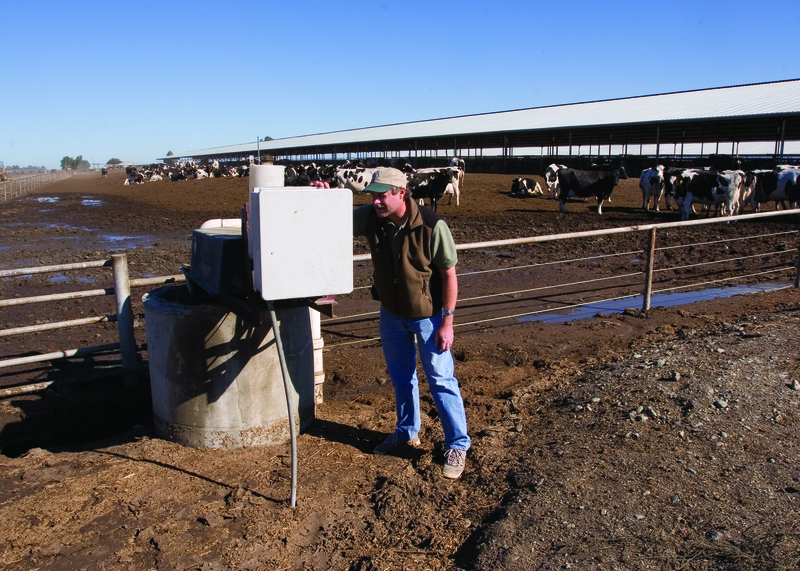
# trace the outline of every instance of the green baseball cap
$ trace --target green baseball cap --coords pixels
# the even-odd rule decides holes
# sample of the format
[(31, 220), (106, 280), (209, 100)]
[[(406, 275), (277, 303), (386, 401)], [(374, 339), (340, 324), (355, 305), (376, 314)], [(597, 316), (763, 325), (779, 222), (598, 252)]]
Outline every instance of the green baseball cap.
[(393, 168), (386, 168), (378, 170), (374, 173), (371, 182), (365, 188), (365, 192), (384, 193), (395, 187), (407, 188), (407, 179), (405, 174), (400, 170)]

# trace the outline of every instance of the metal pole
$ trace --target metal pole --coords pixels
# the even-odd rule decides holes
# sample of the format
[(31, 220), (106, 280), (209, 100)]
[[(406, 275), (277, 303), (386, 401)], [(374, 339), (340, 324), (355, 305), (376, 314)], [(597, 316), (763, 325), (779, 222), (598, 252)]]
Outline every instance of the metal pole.
[(656, 228), (652, 227), (649, 233), (649, 238), (647, 250), (647, 255), (645, 275), (645, 286), (643, 296), (643, 304), (642, 311), (648, 311), (650, 308), (650, 300), (652, 288), (652, 282), (654, 262), (654, 254), (656, 238)]
[(798, 248), (798, 259), (796, 267), (796, 269), (795, 288), (800, 288), (800, 248)]
[(137, 378), (137, 353), (133, 327), (133, 318), (131, 304), (129, 274), (126, 254), (113, 254), (112, 259), (112, 264), (114, 279), (118, 332), (119, 337), (124, 381), (127, 387), (135, 385)]
[(291, 489), (290, 504), (292, 508), (296, 507), (297, 487), (297, 442), (293, 403), (291, 379), (285, 355), (281, 336), (279, 322), (276, 315), (273, 301), (268, 301), (268, 309), (272, 324), (274, 337), (278, 353), (284, 385), (288, 411), (291, 453)]

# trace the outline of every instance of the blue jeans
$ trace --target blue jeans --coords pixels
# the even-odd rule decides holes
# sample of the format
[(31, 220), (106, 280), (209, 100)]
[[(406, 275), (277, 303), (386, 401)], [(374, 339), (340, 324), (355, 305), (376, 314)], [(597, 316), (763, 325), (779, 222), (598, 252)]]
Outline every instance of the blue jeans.
[[(453, 376), (454, 364), (450, 350), (441, 352), (435, 342), (435, 334), (443, 320), (441, 314), (426, 319), (400, 319), (381, 306), (379, 328), (383, 351), (388, 371), (392, 380), (395, 394), (397, 418), (396, 432), (405, 440), (410, 440), (420, 432), (421, 424), (417, 370), (417, 346), (430, 390), (440, 417), (445, 437), (445, 448), (468, 450), (471, 444), (467, 431), (465, 410), (457, 379)], [(418, 342), (415, 348), (415, 336)]]

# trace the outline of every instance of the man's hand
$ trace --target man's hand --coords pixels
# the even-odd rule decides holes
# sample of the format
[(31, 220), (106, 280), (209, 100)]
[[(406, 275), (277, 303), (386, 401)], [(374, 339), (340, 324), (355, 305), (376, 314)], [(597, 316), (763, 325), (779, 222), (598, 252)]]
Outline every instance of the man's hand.
[(452, 316), (446, 316), (443, 320), (442, 324), (436, 333), (435, 338), (436, 344), (442, 352), (451, 349), (453, 344), (454, 338), (453, 320)]

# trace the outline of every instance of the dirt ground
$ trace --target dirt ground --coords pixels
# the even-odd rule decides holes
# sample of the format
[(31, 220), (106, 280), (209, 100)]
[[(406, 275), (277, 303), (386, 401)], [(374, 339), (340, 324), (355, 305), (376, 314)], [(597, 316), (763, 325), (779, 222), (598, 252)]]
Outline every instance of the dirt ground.
[[(324, 403), (317, 406), (315, 423), (299, 439), (298, 507), (290, 508), (290, 453), (288, 445), (239, 450), (188, 449), (154, 436), (148, 380), (128, 389), (116, 373), (114, 356), (0, 370), (0, 385), (53, 381), (47, 390), (0, 399), (0, 565), (7, 569), (310, 570), (578, 569), (790, 570), (800, 568), (800, 360), (800, 291), (789, 288), (664, 308), (608, 314), (566, 323), (499, 321), (456, 329), (454, 353), (473, 443), (462, 479), (453, 482), (441, 476), (442, 432), (430, 397), (422, 381), (423, 449), (376, 457), (370, 452), (395, 426), (393, 393), (377, 342), (341, 345), (342, 333), (326, 327)], [(0, 205), (0, 270), (102, 259), (114, 250), (127, 253), (132, 277), (175, 274), (190, 258), (190, 231), (211, 218), (236, 217), (247, 198), (247, 179), (207, 180), (123, 186), (124, 174), (112, 172), (105, 180), (95, 173), (58, 182)], [(636, 179), (622, 182), (599, 217), (588, 202), (569, 202), (567, 215), (558, 213), (556, 200), (508, 197), (512, 176), (467, 174), (460, 205), (439, 206), (459, 243), (676, 220), (674, 212), (643, 213)], [(607, 240), (565, 241), (490, 252), (462, 252), (458, 268), (470, 271), (605, 252), (641, 249), (641, 239), (626, 235)], [(0, 338), (0, 356), (6, 357), (114, 342), (114, 324)], [(3, 328), (67, 319), (62, 312), (104, 315), (109, 301), (91, 300), (0, 308)], [(75, 289), (76, 279), (37, 275), (0, 279), (0, 300)], [(717, 243), (746, 231), (797, 232), (794, 221), (701, 226), (691, 232), (693, 242)], [(796, 262), (796, 233), (751, 241), (764, 251), (787, 250)], [(349, 315), (377, 308), (363, 293), (341, 299), (339, 309)], [(694, 247), (665, 253), (671, 262), (714, 258)], [(108, 270), (86, 270), (83, 287), (108, 287)], [(486, 288), (514, 291), (515, 279), (498, 272)], [(577, 276), (590, 277), (598, 271), (592, 263), (575, 263)], [(356, 286), (368, 284), (369, 269), (357, 267)], [(86, 366), (109, 375), (85, 381)], [(135, 329), (138, 343), (145, 341), (141, 317)], [(456, 324), (470, 308), (460, 303)], [(738, 272), (758, 265), (742, 260)], [(665, 233), (664, 243), (685, 238)]]

